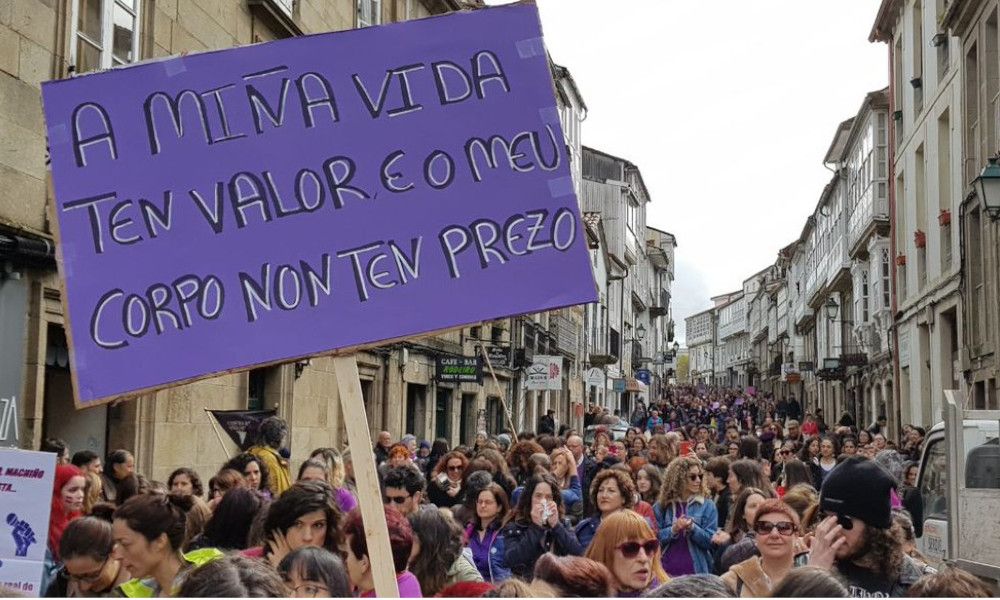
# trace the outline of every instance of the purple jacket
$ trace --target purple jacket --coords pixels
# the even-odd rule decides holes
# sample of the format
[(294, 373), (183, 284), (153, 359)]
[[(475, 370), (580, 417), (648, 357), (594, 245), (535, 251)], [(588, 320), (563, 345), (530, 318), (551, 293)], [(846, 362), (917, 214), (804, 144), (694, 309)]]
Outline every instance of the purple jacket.
[(511, 572), (502, 564), (505, 550), (503, 535), (500, 535), (501, 523), (493, 522), (487, 531), (487, 535), (481, 540), (471, 523), (466, 529), (467, 546), (472, 553), (474, 563), (484, 580), (489, 583), (497, 584), (511, 577)]
[[(397, 574), (397, 584), (400, 598), (423, 598), (419, 582), (415, 576), (410, 571), (404, 571)], [(375, 597), (375, 591), (371, 590), (359, 596), (365, 598)]]
[(352, 510), (357, 507), (358, 503), (353, 494), (346, 487), (341, 487), (335, 491), (335, 502), (344, 514), (348, 513)]

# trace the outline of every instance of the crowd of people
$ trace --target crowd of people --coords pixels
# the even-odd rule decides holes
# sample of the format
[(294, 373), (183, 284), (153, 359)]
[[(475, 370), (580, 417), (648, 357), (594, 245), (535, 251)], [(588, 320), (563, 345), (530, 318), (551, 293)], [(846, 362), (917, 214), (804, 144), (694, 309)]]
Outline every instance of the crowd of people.
[[(908, 425), (900, 440), (890, 439), (883, 416), (868, 427), (857, 426), (847, 414), (830, 427), (821, 413), (804, 413), (797, 400), (750, 396), (735, 390), (675, 387), (657, 404), (641, 405), (626, 418), (593, 406), (587, 413), (584, 432), (558, 425), (550, 412), (540, 419), (536, 431), (479, 433), (470, 445), (451, 448), (445, 439), (419, 443), (415, 436), (379, 432), (374, 447), (394, 571), (401, 597), (813, 597), (990, 596), (990, 591), (976, 577), (953, 567), (934, 571), (915, 548), (922, 518), (920, 495), (913, 486), (924, 429)], [(320, 447), (302, 461), (295, 478), (289, 464), (286, 423), (273, 416), (260, 424), (255, 445), (227, 462), (205, 482), (192, 468), (178, 467), (162, 484), (139, 475), (131, 452), (119, 449), (102, 458), (84, 450), (72, 455), (61, 441), (48, 440), (44, 449), (59, 456), (53, 492), (45, 586), (48, 596), (327, 597), (375, 597), (375, 559), (370, 554), (361, 511), (354, 481), (351, 451)]]

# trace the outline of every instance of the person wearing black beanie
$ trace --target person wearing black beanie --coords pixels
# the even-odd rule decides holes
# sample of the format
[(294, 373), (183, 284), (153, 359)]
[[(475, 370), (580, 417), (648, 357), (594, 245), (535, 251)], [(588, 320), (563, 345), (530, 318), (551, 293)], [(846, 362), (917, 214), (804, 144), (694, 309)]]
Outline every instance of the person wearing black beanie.
[(903, 552), (901, 540), (892, 530), (892, 511), (890, 494), (895, 482), (890, 474), (873, 461), (857, 456), (846, 459), (828, 474), (823, 483), (820, 496), (820, 514), (824, 517), (816, 528), (815, 536), (810, 549), (809, 564), (835, 571), (845, 580), (851, 597), (902, 597), (916, 580), (933, 569), (919, 565)]

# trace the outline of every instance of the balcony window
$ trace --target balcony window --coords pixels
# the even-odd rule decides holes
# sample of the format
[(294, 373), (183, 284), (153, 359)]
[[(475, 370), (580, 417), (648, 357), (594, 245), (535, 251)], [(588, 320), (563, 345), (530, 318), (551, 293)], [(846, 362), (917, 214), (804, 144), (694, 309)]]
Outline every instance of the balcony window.
[(72, 43), (70, 49), (71, 70), (78, 73), (105, 69), (137, 61), (138, 56), (139, 22), (139, 0), (76, 0), (72, 6)]
[(365, 27), (381, 24), (381, 0), (357, 0), (357, 12), (358, 28)]

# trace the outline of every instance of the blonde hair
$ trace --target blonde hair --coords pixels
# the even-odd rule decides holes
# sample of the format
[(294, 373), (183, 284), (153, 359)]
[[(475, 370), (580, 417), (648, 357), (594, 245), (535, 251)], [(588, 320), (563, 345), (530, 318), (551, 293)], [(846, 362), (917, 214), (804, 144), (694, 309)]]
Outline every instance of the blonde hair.
[(708, 490), (704, 475), (705, 470), (700, 460), (694, 457), (682, 456), (672, 460), (665, 471), (658, 501), (660, 507), (665, 507), (674, 502), (682, 500), (688, 488), (688, 471), (693, 467), (698, 467), (702, 472), (702, 477), (698, 494), (704, 497), (708, 497)]
[(103, 484), (100, 475), (88, 471), (84, 474), (85, 480), (85, 494), (83, 504), (83, 512), (88, 515), (91, 513), (94, 506), (102, 501), (102, 492)]
[(309, 459), (319, 459), (327, 466), (327, 482), (335, 489), (339, 489), (343, 487), (345, 478), (345, 471), (344, 460), (340, 452), (334, 448), (317, 448), (310, 455)]
[(505, 580), (494, 589), (494, 597), (503, 598), (554, 598), (559, 596), (559, 593), (550, 585), (540, 580), (535, 580), (530, 584), (515, 578)]
[[(553, 467), (557, 456), (563, 456), (566, 461), (567, 469), (566, 474), (559, 480), (560, 486), (564, 489), (569, 487), (573, 476), (576, 475), (576, 460), (571, 451), (566, 446), (553, 449), (550, 455)], [(553, 469), (553, 476), (555, 474)]]
[[(614, 564), (615, 553), (619, 544), (630, 541), (643, 542), (649, 540), (658, 540), (656, 533), (643, 516), (631, 510), (625, 509), (616, 512), (603, 518), (584, 556), (593, 560), (609, 566)], [(666, 583), (669, 579), (661, 564), (661, 555), (662, 549), (658, 548), (654, 555), (650, 557), (651, 564), (650, 570), (654, 580), (660, 584)], [(617, 585), (621, 587), (621, 583), (615, 578)]]

